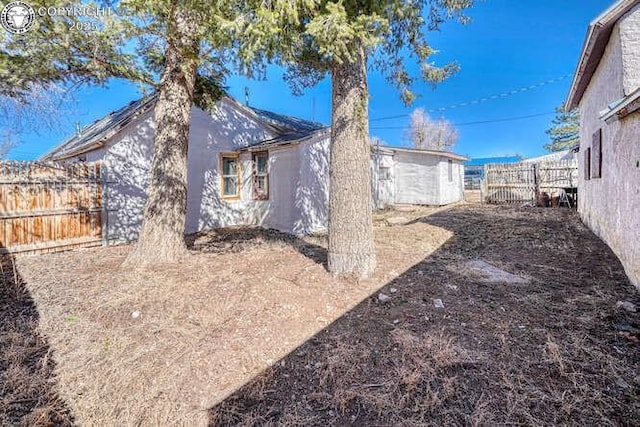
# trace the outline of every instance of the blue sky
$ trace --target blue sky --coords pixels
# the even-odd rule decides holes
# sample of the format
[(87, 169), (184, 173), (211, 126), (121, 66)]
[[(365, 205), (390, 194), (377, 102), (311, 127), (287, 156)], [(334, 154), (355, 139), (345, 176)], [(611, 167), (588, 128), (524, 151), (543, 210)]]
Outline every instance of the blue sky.
[[(449, 120), (457, 127), (460, 137), (453, 151), (475, 158), (519, 154), (529, 158), (544, 153), (543, 146), (548, 140), (545, 132), (554, 116), (554, 108), (563, 102), (568, 90), (589, 22), (612, 4), (612, 0), (483, 0), (467, 13), (473, 20), (464, 27), (454, 22), (446, 23), (439, 32), (429, 34), (429, 41), (439, 53), (431, 58), (437, 65), (456, 60), (462, 68), (455, 76), (434, 88), (427, 84), (418, 84), (413, 88), (420, 96), (412, 106), (404, 107), (397, 93), (375, 70), (369, 73), (371, 135), (382, 138), (388, 145), (408, 145), (405, 135), (409, 120), (408, 116), (414, 108), (437, 109), (431, 116)], [(75, 103), (70, 105), (60, 130), (34, 132), (20, 136), (22, 143), (8, 155), (14, 159), (36, 159), (74, 131), (76, 120), (83, 126), (139, 97), (136, 88), (126, 82), (112, 81), (107, 87), (86, 87), (75, 94)], [(265, 81), (254, 81), (234, 76), (227, 79), (230, 94), (243, 102), (245, 87), (249, 88), (251, 106), (318, 121), (329, 124), (331, 111), (331, 86), (328, 78), (299, 97), (293, 95), (282, 78), (281, 69), (270, 67)], [(438, 109), (484, 98), (489, 100), (454, 108)], [(515, 90), (516, 94), (500, 97), (494, 96)], [(402, 116), (391, 120), (376, 120), (390, 116)]]

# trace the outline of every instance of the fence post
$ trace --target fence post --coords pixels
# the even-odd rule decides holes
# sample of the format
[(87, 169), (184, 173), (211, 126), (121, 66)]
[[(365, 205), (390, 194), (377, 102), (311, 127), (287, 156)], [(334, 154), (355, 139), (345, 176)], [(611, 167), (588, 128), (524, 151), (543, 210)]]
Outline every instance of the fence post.
[(534, 196), (535, 200), (533, 202), (533, 206), (536, 207), (540, 198), (540, 192), (539, 194), (540, 189), (539, 184), (538, 170), (538, 166), (537, 163), (533, 163), (533, 167), (534, 189)]
[(488, 195), (489, 176), (488, 173), (488, 166), (486, 163), (483, 167), (483, 173), (481, 181), (481, 194), (482, 202), (483, 204), (487, 201), (485, 199)]

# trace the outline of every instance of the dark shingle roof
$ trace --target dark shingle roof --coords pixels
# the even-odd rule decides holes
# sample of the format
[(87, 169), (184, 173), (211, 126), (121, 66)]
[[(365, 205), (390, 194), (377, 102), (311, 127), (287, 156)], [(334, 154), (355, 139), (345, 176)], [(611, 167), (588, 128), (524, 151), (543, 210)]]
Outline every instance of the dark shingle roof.
[(257, 142), (248, 146), (247, 149), (255, 151), (257, 149), (265, 149), (280, 145), (284, 145), (308, 138), (317, 131), (328, 128), (324, 124), (295, 117), (272, 112), (251, 107), (248, 107), (256, 116), (258, 120), (268, 124), (279, 133), (274, 138)]
[(318, 131), (324, 129), (328, 129), (326, 126), (317, 130), (305, 132), (289, 133), (283, 134), (271, 139), (260, 141), (256, 143), (252, 144), (241, 150), (257, 151), (260, 150), (265, 150), (277, 146), (284, 145), (303, 140), (308, 138), (315, 134)]
[(258, 117), (261, 120), (268, 123), (277, 128), (281, 129), (285, 133), (293, 133), (308, 134), (326, 127), (324, 124), (295, 117), (272, 112), (255, 108), (249, 107)]
[[(120, 109), (110, 113), (106, 116), (83, 128), (79, 135), (75, 134), (43, 156), (42, 160), (60, 160), (90, 151), (134, 119), (154, 106), (158, 95), (154, 95), (132, 102)], [(237, 108), (246, 110), (258, 120), (271, 127), (277, 134), (275, 138), (268, 140), (258, 141), (250, 147), (265, 147), (289, 143), (306, 138), (318, 130), (326, 128), (326, 126), (320, 123), (250, 107), (246, 107), (229, 97)]]

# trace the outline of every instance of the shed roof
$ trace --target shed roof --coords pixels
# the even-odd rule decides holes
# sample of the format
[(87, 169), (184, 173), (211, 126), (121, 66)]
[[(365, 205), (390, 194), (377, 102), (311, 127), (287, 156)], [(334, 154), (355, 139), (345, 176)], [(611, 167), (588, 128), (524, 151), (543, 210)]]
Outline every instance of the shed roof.
[(619, 0), (610, 7), (590, 23), (577, 66), (567, 98), (565, 102), (565, 109), (570, 110), (577, 107), (596, 70), (603, 55), (614, 27), (617, 21), (634, 7), (640, 3), (640, 0)]
[(463, 162), (469, 160), (469, 158), (458, 154), (447, 151), (437, 150), (430, 150), (413, 148), (405, 147), (398, 147), (382, 145), (380, 146), (372, 146), (373, 150), (378, 149), (383, 152), (391, 152), (395, 151), (400, 152), (408, 152), (420, 154), (429, 155), (439, 156)]
[(259, 109), (250, 107), (247, 107), (256, 115), (257, 119), (274, 127), (278, 134), (275, 138), (259, 141), (244, 148), (240, 149), (240, 151), (246, 150), (251, 151), (265, 150), (267, 149), (290, 144), (304, 140), (311, 137), (320, 131), (325, 131), (330, 128), (321, 123)]

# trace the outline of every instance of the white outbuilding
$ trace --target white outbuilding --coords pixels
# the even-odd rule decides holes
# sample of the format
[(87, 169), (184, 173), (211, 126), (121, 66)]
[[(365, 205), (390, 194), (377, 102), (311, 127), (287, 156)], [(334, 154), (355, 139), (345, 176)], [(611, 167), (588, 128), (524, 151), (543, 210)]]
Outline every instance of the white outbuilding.
[(469, 158), (454, 153), (443, 151), (384, 146), (375, 146), (373, 150), (372, 162), (373, 168), (373, 196), (375, 206), (380, 209), (402, 204), (442, 206), (464, 200), (464, 163)]

